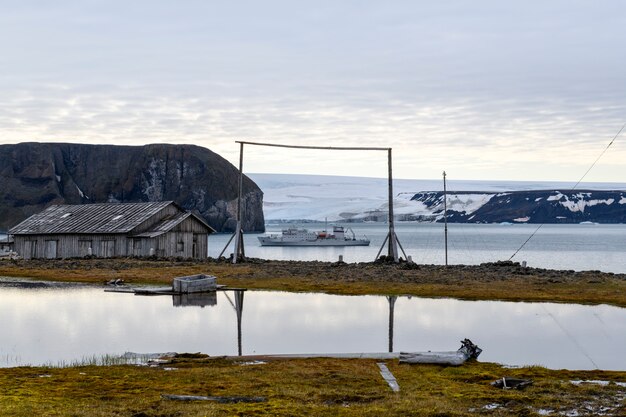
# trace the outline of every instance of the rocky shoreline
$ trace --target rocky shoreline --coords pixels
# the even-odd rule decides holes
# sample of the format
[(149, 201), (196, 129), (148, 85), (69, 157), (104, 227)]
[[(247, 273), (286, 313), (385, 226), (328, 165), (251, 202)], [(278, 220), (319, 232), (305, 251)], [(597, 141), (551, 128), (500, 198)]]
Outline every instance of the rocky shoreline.
[(32, 278), (46, 280), (102, 284), (112, 279), (122, 279), (128, 283), (161, 284), (169, 285), (174, 277), (199, 273), (207, 273), (217, 276), (220, 283), (236, 287), (263, 290), (321, 292), (352, 295), (369, 294), (401, 294), (430, 297), (449, 297), (465, 299), (568, 302), (588, 304), (604, 303), (619, 306), (626, 306), (626, 275), (594, 270), (590, 271), (556, 270), (526, 267), (516, 262), (504, 261), (472, 265), (425, 265), (403, 262), (396, 264), (381, 260), (375, 262), (359, 263), (305, 261), (284, 261), (252, 259), (234, 265), (226, 259), (202, 261), (179, 259), (93, 258), (89, 259), (39, 260), (7, 260), (0, 262), (0, 276)]

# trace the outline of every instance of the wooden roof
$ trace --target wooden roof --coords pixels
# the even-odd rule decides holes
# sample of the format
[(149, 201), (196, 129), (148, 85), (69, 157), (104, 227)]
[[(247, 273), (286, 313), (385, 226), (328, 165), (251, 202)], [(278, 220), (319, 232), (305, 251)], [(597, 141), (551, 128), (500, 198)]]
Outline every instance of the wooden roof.
[(194, 218), (205, 226), (209, 229), (209, 233), (213, 233), (216, 231), (208, 225), (202, 219), (190, 212), (180, 212), (173, 216), (167, 217), (163, 219), (158, 223), (154, 225), (147, 231), (137, 234), (133, 234), (133, 237), (146, 237), (153, 238), (157, 236), (161, 235), (167, 232), (185, 220), (190, 217)]
[(212, 231), (214, 231), (205, 221), (190, 213), (186, 213), (182, 208), (172, 201), (163, 202), (119, 203), (107, 203), (76, 205), (53, 205), (43, 211), (32, 216), (10, 229), (9, 233), (14, 235), (23, 234), (57, 234), (78, 233), (82, 234), (121, 233), (128, 233), (145, 221), (169, 205), (173, 204), (184, 214), (192, 215)]

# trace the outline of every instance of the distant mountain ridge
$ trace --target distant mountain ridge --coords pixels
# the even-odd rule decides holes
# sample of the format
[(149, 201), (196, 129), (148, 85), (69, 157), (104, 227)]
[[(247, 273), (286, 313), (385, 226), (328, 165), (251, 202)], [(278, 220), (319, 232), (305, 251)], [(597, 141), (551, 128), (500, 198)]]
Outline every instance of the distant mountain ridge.
[[(473, 192), (469, 191), (448, 193), (447, 198), (447, 221), (458, 223), (578, 223), (584, 222), (605, 223), (626, 223), (626, 191), (612, 190), (530, 190), (498, 193)], [(444, 211), (444, 192), (421, 192), (414, 195), (410, 200), (423, 205), (414, 215), (405, 214), (403, 220), (443, 221)]]
[[(448, 220), (452, 222), (495, 223), (574, 223), (583, 222), (614, 223), (626, 223), (626, 183), (583, 183), (580, 190), (572, 190), (576, 183), (529, 181), (483, 181), (453, 180), (448, 182)], [(318, 221), (349, 222), (372, 221), (386, 221), (388, 210), (387, 179), (313, 175), (249, 174), (264, 191), (264, 213), (268, 222)], [(397, 221), (443, 221), (443, 184), (441, 180), (419, 180), (395, 179), (394, 184), (394, 213)]]
[[(33, 214), (52, 204), (76, 204), (112, 202), (174, 201), (186, 209), (197, 212), (217, 231), (233, 231), (236, 223), (239, 171), (225, 159), (206, 148), (190, 145), (174, 145), (158, 144), (139, 146), (94, 145), (61, 143), (21, 143), (13, 145), (0, 145), (0, 230), (6, 230)], [(243, 228), (247, 231), (264, 231), (264, 220), (262, 208), (263, 193), (253, 181), (244, 176), (242, 204), (244, 208)]]

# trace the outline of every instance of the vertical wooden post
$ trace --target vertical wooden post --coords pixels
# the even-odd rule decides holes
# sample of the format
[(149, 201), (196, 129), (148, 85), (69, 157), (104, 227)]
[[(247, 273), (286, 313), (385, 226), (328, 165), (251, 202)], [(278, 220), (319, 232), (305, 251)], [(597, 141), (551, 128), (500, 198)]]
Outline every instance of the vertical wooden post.
[(443, 196), (444, 200), (444, 236), (445, 256), (445, 266), (448, 266), (448, 237), (447, 214), (447, 198), (446, 177), (446, 173), (444, 170), (443, 175), (443, 184), (444, 192)]
[(396, 264), (399, 260), (397, 244), (397, 237), (395, 233), (394, 221), (393, 198), (393, 187), (392, 164), (392, 148), (388, 148), (388, 203), (389, 209), (388, 218), (389, 230), (388, 234), (389, 238), (388, 243), (388, 256), (393, 258)]
[(395, 263), (399, 262), (398, 246), (399, 242), (396, 234), (394, 224), (393, 195), (392, 156), (392, 148), (387, 148), (388, 156), (388, 217), (389, 231), (376, 257), (378, 260), (378, 257), (382, 251), (386, 243), (388, 244), (388, 257), (393, 259)]
[(245, 260), (245, 252), (243, 239), (242, 218), (243, 206), (242, 202), (243, 192), (243, 161), (244, 143), (240, 142), (239, 178), (238, 197), (236, 219), (236, 230), (226, 244), (224, 248), (217, 258), (221, 257), (228, 247), (233, 238), (235, 238), (234, 250), (232, 262), (233, 264), (237, 263), (238, 259)]

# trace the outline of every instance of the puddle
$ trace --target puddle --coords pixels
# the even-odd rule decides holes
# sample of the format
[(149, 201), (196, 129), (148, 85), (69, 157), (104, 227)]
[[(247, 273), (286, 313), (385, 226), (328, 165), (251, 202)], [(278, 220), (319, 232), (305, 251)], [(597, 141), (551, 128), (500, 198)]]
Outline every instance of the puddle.
[(469, 338), (484, 350), (479, 360), (513, 366), (542, 365), (550, 368), (626, 370), (626, 359), (622, 352), (626, 342), (626, 309), (603, 305), (595, 306), (543, 303), (523, 303), (374, 296), (350, 296), (252, 291), (236, 294), (232, 291), (218, 292), (209, 300), (188, 302), (168, 296), (136, 296), (132, 294), (106, 293), (103, 289), (90, 286), (22, 286), (23, 280), (2, 280), (18, 284), (0, 285), (0, 315), (3, 323), (0, 341), (0, 367), (10, 366), (72, 363), (85, 357), (120, 356), (127, 352), (199, 352), (214, 356), (279, 354), (443, 351), (456, 350), (463, 338)]

